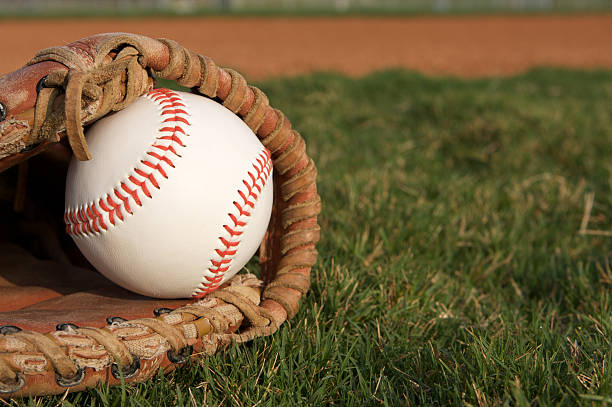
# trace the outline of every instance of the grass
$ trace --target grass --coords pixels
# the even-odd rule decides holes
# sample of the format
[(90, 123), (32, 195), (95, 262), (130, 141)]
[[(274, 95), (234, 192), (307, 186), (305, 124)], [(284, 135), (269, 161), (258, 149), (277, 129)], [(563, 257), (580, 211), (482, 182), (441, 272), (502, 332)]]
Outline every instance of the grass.
[(19, 404), (32, 406), (73, 405), (135, 406), (198, 405), (290, 406), (299, 405), (517, 405), (612, 405), (611, 343), (612, 231), (612, 72), (539, 69), (518, 77), (484, 80), (434, 79), (403, 71), (380, 72), (358, 80), (328, 73), (261, 83), (274, 105), (284, 111), (307, 140), (309, 151), (319, 167), (319, 187), (324, 204), (319, 262), (312, 273), (313, 286), (296, 317), (272, 336), (239, 346), (144, 383), (59, 397), (23, 399)]

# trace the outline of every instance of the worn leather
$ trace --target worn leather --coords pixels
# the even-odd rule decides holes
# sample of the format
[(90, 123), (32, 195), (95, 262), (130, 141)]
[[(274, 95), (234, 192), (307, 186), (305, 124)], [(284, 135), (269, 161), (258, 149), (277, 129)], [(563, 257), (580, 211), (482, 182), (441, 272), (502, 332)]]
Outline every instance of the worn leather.
[[(288, 318), (295, 316), (310, 284), (310, 271), (318, 256), (315, 247), (321, 233), (316, 218), (322, 207), (316, 188), (316, 167), (306, 153), (305, 142), (282, 112), (271, 107), (267, 97), (235, 71), (218, 67), (211, 58), (194, 53), (171, 40), (157, 40), (133, 34), (111, 33), (91, 36), (64, 46), (42, 50), (23, 68), (0, 77), (0, 100), (6, 117), (0, 117), (0, 306), (0, 323), (23, 329), (0, 328), (0, 397), (72, 392), (94, 386), (101, 380), (112, 385), (120, 381), (111, 373), (117, 369), (134, 372), (126, 380), (145, 381), (161, 367), (174, 368), (187, 348), (212, 354), (232, 341), (241, 342), (272, 333)], [(71, 151), (82, 160), (90, 156), (82, 127), (113, 111), (122, 109), (153, 86), (153, 74), (193, 89), (194, 93), (217, 101), (243, 120), (271, 153), (274, 166), (274, 202), (270, 224), (259, 251), (262, 285), (255, 277), (239, 275), (200, 301), (154, 300), (124, 291), (99, 275), (81, 255), (62, 230), (64, 178)], [(175, 310), (152, 318), (152, 310), (161, 306)], [(44, 91), (37, 93), (37, 83), (46, 75)], [(116, 316), (127, 319), (107, 319)]]

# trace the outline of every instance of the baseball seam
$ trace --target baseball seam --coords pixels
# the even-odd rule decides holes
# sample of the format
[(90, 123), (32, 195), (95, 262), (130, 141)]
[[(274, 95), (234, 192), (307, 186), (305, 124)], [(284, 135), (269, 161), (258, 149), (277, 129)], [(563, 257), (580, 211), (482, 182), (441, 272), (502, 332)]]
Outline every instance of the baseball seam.
[[(85, 237), (102, 233), (116, 224), (117, 220), (124, 221), (124, 217), (133, 213), (130, 201), (141, 207), (145, 197), (151, 199), (150, 187), (160, 190), (159, 177), (168, 178), (169, 167), (174, 168), (174, 160), (181, 157), (177, 149), (186, 147), (181, 138), (189, 135), (188, 130), (191, 125), (188, 119), (190, 115), (180, 95), (168, 89), (159, 88), (152, 90), (145, 95), (161, 108), (162, 125), (158, 130), (160, 134), (145, 153), (147, 158), (141, 160), (139, 165), (124, 179), (108, 193), (93, 201), (73, 209), (66, 209), (64, 216), (67, 234), (74, 237)], [(252, 211), (270, 176), (273, 167), (270, 152), (264, 147), (260, 153), (251, 164), (253, 169), (247, 172), (248, 177), (242, 180), (243, 187), (236, 191), (237, 195), (232, 204), (233, 211), (228, 213), (228, 223), (223, 225), (223, 231), (218, 237), (219, 247), (215, 248), (204, 271), (200, 285), (192, 293), (192, 297), (200, 298), (214, 290), (220, 285), (225, 274), (230, 268), (236, 254)]]
[(216, 289), (221, 282), (225, 274), (230, 268), (241, 241), (240, 237), (243, 233), (259, 196), (263, 191), (272, 171), (271, 153), (264, 147), (262, 151), (252, 164), (254, 171), (247, 171), (248, 178), (242, 180), (245, 190), (237, 189), (237, 199), (232, 202), (235, 210), (227, 214), (230, 223), (223, 225), (224, 233), (218, 238), (223, 248), (215, 248), (214, 253), (211, 258), (209, 266), (205, 272), (200, 286), (192, 293), (192, 297), (199, 298)]
[(162, 120), (162, 125), (158, 130), (160, 134), (145, 153), (147, 159), (142, 159), (137, 167), (110, 192), (104, 196), (75, 209), (67, 209), (64, 214), (67, 235), (76, 236), (87, 236), (101, 233), (109, 227), (105, 221), (104, 212), (108, 217), (108, 223), (114, 227), (117, 218), (122, 222), (126, 214), (132, 215), (133, 211), (130, 205), (130, 197), (137, 206), (143, 206), (139, 190), (143, 197), (152, 198), (148, 184), (156, 189), (160, 189), (159, 183), (156, 177), (169, 178), (164, 166), (175, 167), (173, 160), (181, 157), (175, 147), (185, 147), (181, 137), (189, 135), (187, 130), (190, 123), (188, 119), (189, 115), (180, 95), (168, 89), (159, 88), (150, 91), (145, 95), (162, 109), (160, 113)]

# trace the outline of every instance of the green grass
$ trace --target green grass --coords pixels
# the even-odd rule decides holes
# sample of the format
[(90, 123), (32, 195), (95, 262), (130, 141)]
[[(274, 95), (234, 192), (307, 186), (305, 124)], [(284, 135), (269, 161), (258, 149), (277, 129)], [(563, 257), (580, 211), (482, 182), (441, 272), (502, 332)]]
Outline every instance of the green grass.
[[(592, 231), (612, 231), (612, 72), (587, 72), (541, 69), (513, 78), (480, 80), (434, 79), (403, 71), (380, 72), (358, 80), (330, 73), (260, 83), (275, 107), (284, 111), (303, 135), (319, 170), (319, 189), (324, 203), (319, 262), (312, 271), (313, 286), (296, 318), (272, 336), (242, 345), (143, 384), (67, 395), (65, 405), (153, 406), (194, 405), (292, 406), (297, 405), (541, 405), (612, 405), (611, 335), (612, 238)], [(61, 397), (22, 400), (23, 405), (56, 406)], [(592, 198), (593, 207), (585, 218), (585, 203)], [(579, 233), (584, 220), (588, 233)]]

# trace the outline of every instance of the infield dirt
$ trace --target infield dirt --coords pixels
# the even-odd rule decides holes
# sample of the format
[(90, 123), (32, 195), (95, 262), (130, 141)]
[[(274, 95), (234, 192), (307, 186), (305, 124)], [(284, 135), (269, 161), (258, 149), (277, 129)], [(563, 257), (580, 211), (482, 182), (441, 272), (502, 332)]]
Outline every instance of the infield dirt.
[(315, 71), (339, 71), (355, 76), (390, 67), (402, 67), (433, 75), (452, 75), (470, 77), (516, 74), (535, 66), (561, 66), (579, 68), (612, 68), (612, 14), (601, 15), (559, 16), (479, 16), (425, 17), (263, 18), (247, 17), (217, 18), (63, 19), (4, 20), (0, 22), (0, 34), (3, 39), (0, 72), (9, 72), (23, 65), (40, 49), (65, 44), (95, 33), (121, 31), (173, 39), (193, 51), (211, 56), (219, 65), (236, 68), (249, 79), (261, 79), (272, 76), (287, 76)]

